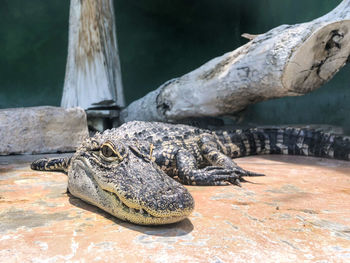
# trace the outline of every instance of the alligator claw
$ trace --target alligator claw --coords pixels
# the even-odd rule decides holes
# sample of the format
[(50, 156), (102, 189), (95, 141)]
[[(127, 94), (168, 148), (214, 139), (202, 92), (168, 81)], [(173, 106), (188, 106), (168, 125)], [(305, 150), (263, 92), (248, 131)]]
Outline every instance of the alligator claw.
[(239, 167), (236, 167), (233, 169), (235, 174), (242, 176), (256, 177), (257, 176), (265, 176), (264, 174), (252, 172)]
[(239, 167), (236, 167), (231, 170), (231, 174), (229, 178), (228, 182), (234, 185), (241, 187), (241, 182), (246, 182), (248, 181), (244, 179), (244, 176), (250, 176), (248, 177), (257, 176), (266, 176), (263, 174), (257, 173), (245, 170), (244, 169)]
[(232, 183), (233, 185), (237, 185), (238, 187), (242, 187), (240, 179), (235, 179)]
[(201, 169), (191, 171), (188, 177), (184, 177), (188, 180), (186, 183), (191, 184), (195, 183), (197, 185), (219, 185), (223, 184), (228, 183), (241, 187), (241, 182), (246, 182), (246, 180), (242, 178), (245, 176), (265, 176), (262, 174), (256, 173), (245, 170), (239, 167), (230, 168), (219, 166), (208, 166)]

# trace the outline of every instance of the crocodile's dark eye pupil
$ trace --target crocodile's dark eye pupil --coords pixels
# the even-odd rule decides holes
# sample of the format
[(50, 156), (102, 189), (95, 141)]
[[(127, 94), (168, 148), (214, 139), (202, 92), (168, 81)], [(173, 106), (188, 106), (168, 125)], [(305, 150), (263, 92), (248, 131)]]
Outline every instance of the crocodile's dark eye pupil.
[(114, 153), (111, 148), (107, 146), (103, 146), (102, 149), (102, 154), (106, 157), (111, 157)]

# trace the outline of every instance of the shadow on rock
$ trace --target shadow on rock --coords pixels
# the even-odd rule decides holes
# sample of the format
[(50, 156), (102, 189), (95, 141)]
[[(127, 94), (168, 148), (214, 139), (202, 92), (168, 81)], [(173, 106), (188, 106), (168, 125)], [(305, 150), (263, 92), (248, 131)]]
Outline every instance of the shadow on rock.
[(95, 206), (91, 205), (87, 203), (82, 200), (75, 197), (69, 193), (67, 193), (69, 197), (69, 201), (72, 205), (90, 212), (98, 214), (114, 222), (114, 223), (127, 228), (131, 230), (137, 231), (146, 235), (160, 236), (165, 237), (170, 237), (183, 236), (189, 234), (194, 228), (192, 222), (187, 218), (177, 223), (155, 226), (146, 226), (138, 225), (126, 222), (119, 219), (111, 215), (99, 208)]

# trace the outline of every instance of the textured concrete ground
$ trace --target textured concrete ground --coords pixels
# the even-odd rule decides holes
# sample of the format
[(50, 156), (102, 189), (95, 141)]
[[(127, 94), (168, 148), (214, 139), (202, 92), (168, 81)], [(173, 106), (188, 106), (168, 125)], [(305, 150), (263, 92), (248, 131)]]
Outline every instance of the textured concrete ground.
[(138, 226), (123, 222), (86, 203), (66, 193), (67, 177), (63, 174), (31, 171), (28, 166), (31, 156), (0, 157), (0, 262), (207, 262), (350, 262), (350, 162), (301, 157), (265, 156), (243, 158), (236, 161), (244, 168), (268, 175), (260, 178), (252, 178), (250, 183), (244, 183), (242, 188), (232, 186), (218, 187), (188, 187), (196, 202), (195, 211), (189, 218), (177, 224), (158, 227), (148, 227)]

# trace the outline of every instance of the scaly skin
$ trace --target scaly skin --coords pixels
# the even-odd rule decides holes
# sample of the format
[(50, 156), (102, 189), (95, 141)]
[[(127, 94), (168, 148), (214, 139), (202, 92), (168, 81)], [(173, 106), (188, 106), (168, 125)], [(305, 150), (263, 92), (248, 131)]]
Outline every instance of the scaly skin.
[(257, 129), (226, 131), (212, 131), (200, 129), (184, 125), (174, 125), (161, 123), (139, 122), (128, 122), (117, 129), (107, 130), (88, 139), (79, 147), (72, 158), (50, 159), (41, 159), (32, 163), (32, 169), (39, 170), (58, 170), (68, 173), (68, 189), (71, 194), (96, 206), (119, 218), (136, 224), (149, 225), (156, 225), (177, 222), (187, 217), (194, 210), (194, 199), (182, 184), (195, 185), (220, 185), (235, 184), (239, 186), (244, 176), (261, 176), (262, 174), (252, 173), (241, 168), (231, 159), (244, 156), (259, 154), (290, 154), (350, 160), (350, 145), (349, 138), (316, 131), (292, 128), (278, 129)]

